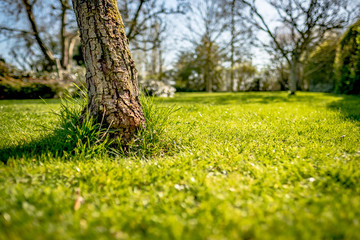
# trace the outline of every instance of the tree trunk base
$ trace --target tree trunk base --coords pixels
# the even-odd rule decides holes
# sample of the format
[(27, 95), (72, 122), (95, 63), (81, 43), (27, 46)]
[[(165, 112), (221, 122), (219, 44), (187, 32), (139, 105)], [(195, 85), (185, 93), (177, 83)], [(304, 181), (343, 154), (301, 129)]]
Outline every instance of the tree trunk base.
[(111, 0), (93, 1), (73, 0), (74, 7), (81, 35), (82, 46), (86, 68), (86, 78), (88, 93), (88, 105), (83, 111), (81, 117), (83, 121), (91, 117), (104, 128), (110, 128), (109, 138), (115, 140), (119, 139), (123, 146), (131, 142), (137, 131), (146, 125), (144, 115), (138, 95), (137, 71), (135, 67), (135, 64), (130, 52), (125, 32), (124, 26), (115, 1)]

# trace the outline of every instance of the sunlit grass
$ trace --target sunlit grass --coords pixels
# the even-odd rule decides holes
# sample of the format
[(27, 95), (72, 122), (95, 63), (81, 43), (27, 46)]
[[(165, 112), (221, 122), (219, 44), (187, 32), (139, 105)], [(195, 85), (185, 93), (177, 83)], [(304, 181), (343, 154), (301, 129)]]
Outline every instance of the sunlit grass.
[[(353, 96), (339, 96), (326, 94), (302, 93), (289, 98), (286, 93), (194, 93), (190, 94), (179, 94), (174, 98), (154, 102), (165, 111), (170, 107), (180, 108), (171, 114), (162, 130), (164, 142), (156, 141), (149, 144), (158, 154), (149, 154), (140, 146), (132, 155), (115, 157), (111, 154), (94, 154), (89, 158), (82, 157), (55, 155), (53, 150), (41, 144), (50, 144), (47, 135), (60, 124), (58, 117), (48, 112), (61, 110), (59, 102), (55, 101), (45, 104), (40, 101), (0, 101), (0, 159), (8, 162), (0, 167), (0, 239), (200, 239), (360, 239), (360, 98)], [(78, 210), (74, 210), (78, 188), (85, 201)], [(7, 157), (9, 152), (13, 153), (12, 158)]]

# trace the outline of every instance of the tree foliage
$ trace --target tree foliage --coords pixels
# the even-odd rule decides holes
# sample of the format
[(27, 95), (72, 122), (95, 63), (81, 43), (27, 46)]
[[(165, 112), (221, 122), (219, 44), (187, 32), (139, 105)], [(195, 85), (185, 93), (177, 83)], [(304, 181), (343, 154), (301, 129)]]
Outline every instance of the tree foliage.
[(310, 91), (324, 91), (329, 92), (334, 90), (335, 79), (334, 72), (334, 62), (336, 54), (337, 45), (339, 38), (335, 33), (332, 37), (323, 42), (312, 51), (304, 64), (304, 80), (308, 85)]
[(176, 66), (177, 70), (176, 77), (176, 85), (179, 90), (188, 91), (202, 91), (206, 90), (215, 91), (219, 90), (222, 86), (223, 83), (221, 74), (223, 69), (221, 65), (224, 56), (222, 56), (219, 50), (219, 46), (215, 42), (211, 42), (209, 39), (204, 36), (199, 44), (191, 51), (182, 52), (179, 57)]
[(260, 12), (256, 1), (240, 0), (250, 8), (250, 15), (247, 19), (255, 28), (267, 34), (271, 41), (270, 45), (262, 40), (259, 41), (266, 47), (271, 47), (275, 51), (281, 53), (282, 57), (286, 60), (291, 69), (290, 80), (290, 88), (292, 95), (297, 90), (300, 65), (302, 64), (302, 59), (306, 59), (309, 50), (316, 46), (323, 41), (327, 34), (335, 29), (340, 29), (344, 28), (355, 13), (355, 10), (351, 9), (351, 1), (347, 0), (337, 1), (339, 0), (311, 0), (307, 1), (301, 0), (270, 0), (266, 1), (277, 13), (277, 20), (281, 23), (280, 27), (273, 27), (271, 22), (266, 19), (264, 14)]
[(336, 83), (336, 90), (338, 93), (353, 94), (360, 94), (360, 19), (349, 28), (344, 34), (340, 40), (338, 45), (336, 57), (334, 67), (335, 65)]
[(39, 71), (47, 71), (56, 69), (61, 70), (68, 70), (71, 64), (72, 53), (78, 36), (74, 17), (71, 4), (69, 0), (4, 0), (0, 2), (0, 12), (3, 17), (0, 21), (0, 34), (7, 37), (3, 40), (8, 42), (9, 46), (9, 52), (17, 63), (23, 68), (28, 68)]
[(199, 67), (196, 63), (196, 56), (194, 52), (190, 51), (185, 51), (180, 53), (180, 54), (175, 65), (176, 72), (175, 77), (176, 84), (175, 85), (178, 91), (204, 91), (205, 87), (200, 77), (201, 71)]

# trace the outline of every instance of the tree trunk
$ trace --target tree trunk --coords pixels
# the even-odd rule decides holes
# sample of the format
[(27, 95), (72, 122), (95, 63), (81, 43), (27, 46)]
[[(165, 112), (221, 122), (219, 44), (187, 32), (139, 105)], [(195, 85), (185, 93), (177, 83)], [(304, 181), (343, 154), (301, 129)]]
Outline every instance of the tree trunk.
[(151, 74), (153, 79), (154, 77), (155, 75), (156, 77), (157, 71), (157, 64), (158, 66), (157, 59), (157, 50), (155, 47), (152, 49), (151, 56)]
[(66, 31), (66, 27), (68, 23), (67, 20), (67, 12), (71, 9), (69, 4), (69, 0), (62, 0), (61, 2), (60, 0), (61, 6), (61, 26), (60, 31), (61, 53), (61, 67), (63, 71), (69, 71), (71, 67), (72, 58), (73, 56), (74, 48), (78, 38), (78, 33), (71, 33)]
[(231, 64), (230, 75), (230, 92), (233, 92), (234, 90), (234, 63), (232, 60)]
[(210, 70), (208, 66), (208, 64), (205, 68), (204, 79), (206, 92), (210, 92), (208, 93), (212, 92), (212, 85), (213, 87), (212, 81), (212, 77), (210, 73), (209, 75)]
[(53, 66), (56, 65), (56, 61), (54, 56), (50, 49), (46, 46), (43, 40), (40, 35), (38, 28), (33, 12), (33, 7), (29, 0), (22, 0), (23, 3), (25, 7), (28, 19), (30, 23), (33, 34), (38, 45), (45, 58), (48, 62), (49, 64)]
[(231, 47), (231, 60), (230, 79), (230, 92), (233, 92), (234, 90), (234, 75), (235, 57), (235, 41), (236, 35), (235, 30), (235, 0), (232, 0), (231, 7)]
[(290, 70), (290, 88), (290, 95), (295, 95), (297, 88), (298, 77), (297, 72), (297, 61), (293, 59), (291, 63)]
[(208, 47), (206, 43), (206, 47), (207, 46), (205, 69), (204, 78), (205, 76), (206, 90), (208, 92), (212, 92), (213, 84), (213, 80), (212, 82), (213, 76), (213, 74), (211, 74), (212, 70), (210, 65), (212, 60), (209, 58), (211, 58), (212, 44), (209, 39), (208, 45)]
[(159, 44), (158, 52), (159, 58), (159, 80), (162, 81), (163, 69), (163, 64), (162, 51), (160, 43)]
[(68, 47), (66, 52), (67, 60), (67, 64), (65, 68), (68, 72), (69, 71), (71, 67), (71, 63), (73, 58), (74, 50), (76, 44), (78, 40), (78, 34), (71, 36), (68, 41), (69, 41)]
[(69, 61), (68, 57), (68, 53), (67, 49), (69, 48), (69, 43), (66, 37), (66, 33), (67, 15), (66, 13), (68, 9), (67, 7), (68, 3), (68, 0), (65, 1), (61, 1), (62, 6), (61, 11), (61, 26), (60, 31), (61, 51), (61, 64), (62, 68), (68, 70)]
[(141, 126), (145, 126), (145, 117), (138, 97), (137, 76), (137, 71), (130, 53), (123, 23), (118, 9), (116, 0), (93, 0), (89, 1), (79, 0), (73, 0), (73, 4), (81, 36), (84, 58), (87, 70), (86, 77), (88, 93), (88, 107), (82, 112), (86, 115), (88, 111), (89, 115), (105, 125), (117, 130), (114, 135), (115, 138), (121, 138), (122, 145), (128, 143), (133, 137), (136, 132)]

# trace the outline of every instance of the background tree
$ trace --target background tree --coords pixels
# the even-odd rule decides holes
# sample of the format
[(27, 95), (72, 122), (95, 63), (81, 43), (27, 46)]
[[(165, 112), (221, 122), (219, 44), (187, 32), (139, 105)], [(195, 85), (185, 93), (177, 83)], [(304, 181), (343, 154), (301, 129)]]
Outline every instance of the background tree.
[[(163, 16), (171, 14), (181, 14), (185, 13), (188, 7), (187, 1), (183, 0), (177, 0), (176, 8), (169, 8), (164, 0), (125, 0), (118, 3), (118, 7), (123, 18), (124, 23), (126, 31), (126, 35), (130, 42), (134, 44), (134, 49), (138, 48), (142, 49), (142, 44), (146, 42), (151, 45), (156, 45), (156, 41), (160, 37), (162, 32), (165, 30), (163, 25), (161, 22), (164, 20)], [(155, 35), (148, 35), (149, 31), (153, 31), (155, 27), (158, 28)], [(152, 47), (147, 47), (147, 49), (152, 49)]]
[[(322, 41), (328, 32), (337, 29), (341, 29), (349, 23), (351, 15), (351, 8), (350, 1), (346, 0), (341, 1), (333, 0), (310, 0), (306, 1), (300, 0), (271, 0), (267, 2), (277, 13), (278, 20), (281, 24), (280, 27), (273, 27), (271, 22), (267, 21), (258, 8), (255, 1), (239, 0), (249, 7), (250, 13), (246, 20), (259, 30), (266, 33), (273, 43), (274, 50), (280, 53), (290, 66), (290, 88), (291, 94), (295, 93), (297, 88), (300, 65), (305, 58), (308, 50), (313, 48)], [(263, 45), (270, 48), (270, 45), (262, 40)]]
[[(79, 53), (75, 58), (77, 62), (82, 63), (81, 53), (76, 45), (78, 37), (78, 31), (73, 10), (72, 9), (72, 3), (68, 0), (4, 0), (0, 2), (0, 12), (3, 16), (0, 23), (0, 34), (4, 36), (3, 41), (7, 41), (9, 45), (10, 53), (17, 63), (25, 69), (31, 69), (39, 71), (47, 70), (51, 72), (55, 68), (62, 70), (69, 70), (75, 49)], [(148, 34), (154, 27), (155, 22), (163, 22), (164, 16), (170, 14), (184, 13), (187, 1), (179, 0), (176, 8), (171, 8), (167, 7), (164, 0), (125, 0), (118, 3), (123, 14), (126, 27), (126, 34), (131, 44), (132, 49), (151, 50), (157, 47), (165, 28), (163, 23), (160, 27), (156, 34)], [(146, 48), (142, 47), (146, 44)]]
[(336, 50), (339, 38), (339, 33), (333, 33), (324, 41), (319, 45), (312, 51), (310, 52), (309, 56), (305, 62), (303, 66), (304, 68), (303, 72), (304, 72), (303, 80), (308, 87), (310, 91), (321, 91), (330, 92), (334, 90), (335, 86), (334, 63), (335, 58), (336, 54)]
[(234, 75), (237, 80), (237, 91), (251, 90), (249, 89), (252, 88), (254, 87), (249, 87), (253, 81), (256, 73), (257, 73), (257, 70), (255, 66), (250, 62), (242, 62), (235, 65)]
[(207, 36), (204, 36), (199, 45), (195, 49), (196, 63), (201, 71), (201, 78), (202, 76), (204, 86), (207, 92), (218, 91), (224, 83), (222, 83), (221, 71), (223, 70), (222, 63), (223, 57), (220, 51), (219, 47), (216, 43), (211, 41)]
[(284, 59), (281, 54), (275, 51), (270, 50), (272, 49), (266, 49), (269, 50), (269, 55), (271, 56), (270, 60), (270, 64), (269, 68), (274, 70), (276, 72), (277, 76), (277, 80), (279, 84), (280, 90), (284, 91), (289, 89), (289, 81), (290, 69), (288, 63)]
[(351, 94), (360, 94), (360, 18), (346, 31), (339, 42), (337, 50), (335, 63), (336, 85), (336, 91), (340, 93)]
[[(251, 26), (247, 24), (243, 17), (245, 5), (241, 1), (233, 0), (224, 0), (223, 4), (226, 11), (225, 17), (227, 22), (227, 32), (229, 36), (230, 41), (227, 43), (226, 54), (227, 59), (230, 63), (230, 82), (228, 88), (229, 91), (234, 91), (235, 84), (237, 79), (235, 77), (236, 65), (237, 67), (241, 61), (246, 61), (250, 54), (251, 49), (251, 45), (253, 38)], [(240, 83), (237, 84), (240, 85)]]
[(166, 41), (170, 35), (167, 32), (169, 31), (168, 26), (169, 16), (184, 14), (187, 10), (188, 4), (186, 0), (176, 0), (176, 3), (171, 6), (164, 0), (124, 0), (117, 3), (124, 22), (126, 35), (129, 40), (132, 52), (142, 79), (150, 79), (161, 80), (164, 72), (164, 53), (166, 46)]
[(77, 39), (77, 31), (69, 0), (52, 0), (48, 1), (40, 0), (5, 0), (0, 2), (0, 8), (3, 15), (3, 20), (0, 24), (0, 33), (4, 34), (11, 42), (12, 56), (25, 68), (32, 68), (39, 71), (50, 71), (56, 68), (60, 71), (69, 69), (71, 62), (73, 50)]
[(124, 26), (120, 14), (116, 5), (116, 0), (91, 1), (73, 0), (74, 8), (81, 35), (81, 39), (87, 72), (86, 77), (88, 93), (88, 106), (83, 110), (83, 115), (88, 114), (105, 125), (117, 130), (114, 134), (125, 144), (131, 140), (133, 136), (140, 127), (145, 125), (145, 120), (141, 105), (139, 100), (137, 82), (137, 71), (129, 49)]
[(217, 66), (220, 67), (222, 62), (217, 58), (222, 55), (226, 47), (223, 37), (228, 27), (228, 22), (226, 18), (229, 9), (225, 7), (223, 0), (199, 0), (191, 5), (191, 9), (189, 12), (188, 19), (187, 32), (183, 38), (192, 44), (192, 48), (196, 53), (197, 57), (201, 62), (201, 74), (206, 91), (209, 92), (216, 90), (216, 83), (219, 79), (217, 70), (215, 71)]
[[(136, 47), (131, 48), (134, 50), (136, 62), (137, 62), (140, 69), (142, 79), (161, 80), (163, 72), (164, 62), (164, 58), (163, 53), (165, 46), (165, 41), (168, 36), (166, 33), (166, 24), (163, 20), (159, 18), (152, 19), (155, 22), (150, 22), (148, 23), (154, 27), (148, 29), (146, 34), (144, 33), (144, 37), (143, 41), (135, 43)], [(141, 39), (143, 36), (139, 36)]]
[(224, 83), (223, 81), (222, 74), (223, 68), (222, 64), (224, 57), (219, 51), (219, 47), (216, 43), (212, 43), (208, 41), (208, 39), (204, 37), (200, 43), (196, 46), (194, 50), (183, 52), (180, 55), (175, 66), (177, 70), (175, 78), (176, 84), (177, 89), (183, 91), (210, 91), (209, 88), (213, 91), (217, 91), (223, 88)]
[(180, 54), (175, 65), (175, 74), (174, 78), (177, 91), (205, 91), (205, 85), (201, 76), (202, 71), (198, 63), (195, 52), (191, 51), (185, 51), (180, 53)]

